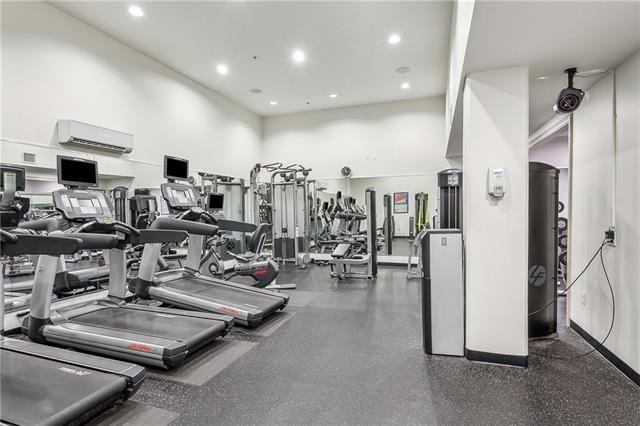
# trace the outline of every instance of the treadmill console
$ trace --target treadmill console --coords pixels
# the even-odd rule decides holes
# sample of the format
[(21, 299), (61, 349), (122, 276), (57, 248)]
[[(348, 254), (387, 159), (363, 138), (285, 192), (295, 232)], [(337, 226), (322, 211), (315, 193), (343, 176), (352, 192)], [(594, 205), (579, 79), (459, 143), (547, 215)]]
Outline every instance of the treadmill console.
[(178, 183), (165, 183), (161, 185), (162, 195), (170, 209), (181, 210), (188, 210), (198, 206), (198, 199), (192, 186)]
[(99, 220), (103, 219), (105, 220), (113, 218), (113, 207), (110, 201), (103, 192), (95, 190), (78, 190), (65, 189), (53, 191), (53, 200), (55, 208), (59, 211), (66, 220), (73, 221)]

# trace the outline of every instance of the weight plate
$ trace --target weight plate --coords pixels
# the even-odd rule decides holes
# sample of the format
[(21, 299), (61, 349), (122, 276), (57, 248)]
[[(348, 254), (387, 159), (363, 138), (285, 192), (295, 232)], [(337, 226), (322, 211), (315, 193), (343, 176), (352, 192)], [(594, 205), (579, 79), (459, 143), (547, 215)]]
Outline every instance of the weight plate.
[(567, 264), (567, 252), (562, 252), (559, 257), (559, 260), (561, 264), (566, 266)]
[(560, 217), (558, 221), (558, 227), (559, 233), (563, 233), (568, 227), (568, 219), (564, 217)]
[(559, 247), (563, 249), (567, 249), (568, 245), (568, 237), (566, 234), (559, 236)]

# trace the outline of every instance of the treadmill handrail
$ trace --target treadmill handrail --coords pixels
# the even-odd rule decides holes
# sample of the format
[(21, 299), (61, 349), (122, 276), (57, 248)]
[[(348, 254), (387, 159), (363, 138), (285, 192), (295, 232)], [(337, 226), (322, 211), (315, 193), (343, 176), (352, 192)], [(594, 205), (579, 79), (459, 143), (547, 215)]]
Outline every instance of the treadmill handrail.
[(221, 231), (232, 231), (245, 233), (249, 233), (253, 232), (257, 229), (257, 225), (247, 222), (225, 219), (221, 218), (217, 218), (217, 225)]
[(178, 243), (184, 241), (188, 235), (186, 231), (165, 229), (145, 229), (140, 231), (140, 235), (135, 236), (131, 236), (128, 238), (128, 242), (134, 245), (143, 244), (166, 243)]
[[(2, 255), (7, 256), (32, 255), (37, 255), (58, 256), (64, 254), (72, 254), (78, 251), (82, 248), (82, 241), (78, 238), (65, 236), (53, 235), (48, 236), (27, 234), (11, 233), (7, 232), (12, 237), (1, 243), (1, 247)], [(3, 231), (3, 236), (6, 231)]]
[(96, 233), (109, 234), (117, 231), (127, 236), (134, 235), (140, 235), (140, 230), (123, 222), (110, 220), (106, 221), (93, 220), (93, 221), (88, 222), (77, 228), (71, 231), (77, 233)]
[(25, 229), (34, 231), (39, 232), (53, 232), (59, 230), (63, 230), (69, 227), (68, 222), (57, 213), (55, 216), (39, 219), (20, 222), (18, 226), (19, 229)]
[(151, 225), (149, 229), (158, 229), (186, 231), (190, 234), (208, 236), (215, 236), (218, 232), (219, 228), (217, 226), (203, 223), (186, 220), (164, 217), (157, 218)]
[(103, 250), (117, 248), (120, 243), (120, 239), (117, 235), (105, 234), (81, 233), (71, 232), (73, 233), (61, 234), (54, 233), (49, 235), (66, 235), (79, 240), (81, 243), (80, 250)]

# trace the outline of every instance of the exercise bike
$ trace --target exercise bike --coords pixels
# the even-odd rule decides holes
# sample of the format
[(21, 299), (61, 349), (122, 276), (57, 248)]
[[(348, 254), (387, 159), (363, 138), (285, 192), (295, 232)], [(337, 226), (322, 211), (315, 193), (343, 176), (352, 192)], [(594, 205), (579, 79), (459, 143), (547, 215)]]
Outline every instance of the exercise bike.
[(206, 240), (203, 256), (200, 263), (201, 269), (206, 271), (214, 277), (227, 280), (236, 277), (248, 277), (252, 279), (251, 285), (258, 288), (277, 289), (296, 289), (296, 284), (276, 284), (275, 281), (279, 273), (279, 265), (272, 259), (264, 255), (263, 251), (269, 229), (269, 224), (260, 224), (254, 230), (248, 242), (249, 254), (243, 256), (227, 250), (227, 254), (231, 256), (235, 261), (232, 266), (227, 266), (218, 253), (219, 248), (227, 245), (229, 239), (224, 233)]

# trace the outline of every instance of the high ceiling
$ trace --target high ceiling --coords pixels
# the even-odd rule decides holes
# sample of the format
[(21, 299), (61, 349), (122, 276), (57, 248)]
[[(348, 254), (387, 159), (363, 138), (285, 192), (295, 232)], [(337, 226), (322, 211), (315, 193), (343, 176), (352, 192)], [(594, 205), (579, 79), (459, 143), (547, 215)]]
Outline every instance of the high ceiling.
[[(233, 100), (262, 116), (431, 96), (444, 95), (445, 88), (451, 15), (451, 1), (404, 2), (398, 1), (374, 2), (280, 2), (258, 1), (200, 2), (196, 1), (152, 2), (138, 2), (145, 15), (137, 18), (128, 13), (130, 2), (110, 1), (52, 1), (53, 5), (209, 88)], [(307, 59), (301, 64), (293, 63), (292, 54), (297, 48), (303, 51)], [(389, 36), (396, 33), (402, 40), (394, 46), (388, 43)], [(220, 75), (216, 69), (221, 63), (228, 67), (228, 75)], [(409, 67), (411, 71), (402, 74), (395, 72), (397, 67)], [(262, 89), (260, 94), (249, 93), (254, 88)], [(400, 88), (406, 81), (412, 86), (407, 89)]]
[[(474, 72), (496, 68), (523, 65), (528, 65), (530, 70), (530, 130), (533, 131), (554, 115), (552, 107), (560, 90), (568, 85), (564, 69), (574, 66), (583, 71), (597, 69), (610, 70), (640, 48), (640, 2), (636, 1), (537, 1), (484, 1), (476, 3), (465, 63), (465, 73)], [(576, 79), (575, 85), (583, 89), (588, 89), (603, 76)], [(541, 81), (538, 77), (549, 77)]]

